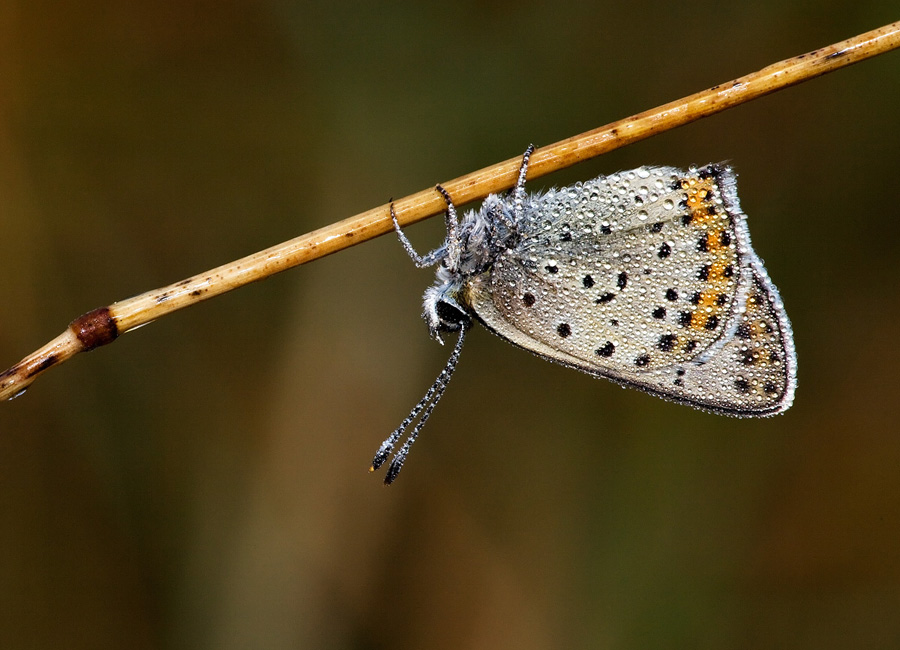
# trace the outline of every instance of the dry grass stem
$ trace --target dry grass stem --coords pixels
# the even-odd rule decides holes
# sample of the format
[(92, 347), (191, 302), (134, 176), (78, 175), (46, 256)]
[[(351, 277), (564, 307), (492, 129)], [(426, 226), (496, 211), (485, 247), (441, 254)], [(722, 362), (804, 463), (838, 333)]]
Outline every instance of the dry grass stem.
[[(0, 375), (0, 399), (9, 399), (18, 395), (43, 372), (79, 353), (113, 341), (119, 334), (201, 301), (368, 240), (393, 230), (388, 207), (386, 204), (187, 279), (95, 310), (74, 320), (65, 332)], [(758, 71), (641, 113), (536, 150), (529, 165), (528, 178), (535, 178), (688, 123), (891, 50), (900, 46), (900, 21), (835, 44), (770, 65)], [(519, 156), (441, 184), (460, 205), (514, 186), (520, 162)], [(442, 212), (445, 206), (444, 200), (432, 187), (394, 202), (400, 225), (408, 225)]]

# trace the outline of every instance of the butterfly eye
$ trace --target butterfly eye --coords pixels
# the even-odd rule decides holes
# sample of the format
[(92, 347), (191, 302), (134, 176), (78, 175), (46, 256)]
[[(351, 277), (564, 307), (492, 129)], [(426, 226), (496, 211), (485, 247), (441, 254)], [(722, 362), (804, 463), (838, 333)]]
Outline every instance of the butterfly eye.
[(458, 331), (462, 325), (467, 324), (470, 320), (468, 316), (459, 308), (455, 305), (445, 300), (439, 300), (435, 307), (440, 323), (440, 330), (449, 332)]

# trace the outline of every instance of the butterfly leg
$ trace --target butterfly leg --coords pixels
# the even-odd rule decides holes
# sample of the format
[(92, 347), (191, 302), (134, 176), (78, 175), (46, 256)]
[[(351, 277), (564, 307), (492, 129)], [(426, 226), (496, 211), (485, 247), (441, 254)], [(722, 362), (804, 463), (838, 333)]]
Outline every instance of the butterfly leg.
[(523, 217), (525, 196), (525, 186), (526, 176), (530, 158), (535, 148), (531, 143), (524, 152), (518, 175), (516, 185), (509, 191), (513, 196), (513, 214), (511, 220), (504, 210), (498, 207), (493, 213), (493, 217), (503, 225), (508, 233), (514, 236), (517, 232), (517, 225)]
[(424, 268), (433, 265), (442, 259), (446, 255), (447, 249), (446, 245), (440, 247), (431, 251), (425, 255), (419, 255), (400, 227), (395, 212), (393, 202), (391, 202), (390, 207), (391, 216), (395, 231), (400, 241), (406, 252), (418, 268)]
[(451, 197), (445, 188), (438, 184), (436, 189), (443, 197), (447, 205), (447, 209), (445, 213), (445, 223), (447, 232), (446, 243), (448, 261), (447, 266), (452, 271), (458, 270), (461, 257), (461, 246), (458, 235), (458, 226), (459, 224), (456, 209)]
[(515, 212), (514, 217), (517, 224), (523, 216), (525, 196), (525, 186), (526, 176), (530, 158), (535, 149), (534, 145), (530, 144), (524, 153), (516, 185), (514, 189), (514, 198)]

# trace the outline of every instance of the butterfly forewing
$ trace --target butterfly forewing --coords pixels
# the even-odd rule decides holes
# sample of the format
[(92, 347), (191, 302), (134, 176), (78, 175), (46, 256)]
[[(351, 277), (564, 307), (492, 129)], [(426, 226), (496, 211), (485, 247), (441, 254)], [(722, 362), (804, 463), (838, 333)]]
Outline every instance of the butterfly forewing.
[(519, 244), (500, 253), (490, 270), (467, 281), (464, 298), (477, 317), (499, 335), (546, 358), (705, 409), (734, 414), (763, 414), (780, 410), (792, 389), (792, 355), (784, 352), (791, 335), (778, 296), (752, 250), (734, 190), (734, 180), (729, 168), (711, 167), (685, 172), (672, 168), (640, 168), (531, 197), (519, 226)]

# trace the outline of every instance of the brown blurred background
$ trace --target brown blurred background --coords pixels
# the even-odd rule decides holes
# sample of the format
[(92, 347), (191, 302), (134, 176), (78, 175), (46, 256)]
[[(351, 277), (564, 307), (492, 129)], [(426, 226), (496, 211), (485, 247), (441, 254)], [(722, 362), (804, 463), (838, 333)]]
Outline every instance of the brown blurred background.
[[(794, 409), (772, 420), (740, 421), (703, 414), (546, 363), (477, 329), (470, 338), (455, 380), (391, 490), (366, 471), (374, 450), (431, 383), (449, 352), (431, 341), (418, 314), (432, 271), (416, 271), (393, 236), (380, 239), (171, 316), (47, 374), (22, 399), (0, 406), (0, 648), (900, 648), (900, 211), (898, 207), (900, 53), (893, 53), (578, 166), (544, 181), (558, 185), (637, 165), (732, 161), (754, 238), (794, 322), (801, 377)], [(473, 2), (441, 6), (408, 1), (378, 7), (328, 2), (166, 0), (162, 2), (5, 0), (0, 6), (0, 365), (6, 367), (55, 336), (80, 312), (174, 281), (417, 190), (649, 107), (895, 20), (897, 2), (759, 2), (749, 6), (660, 2)], [(438, 218), (408, 231), (422, 250), (439, 243), (444, 227)]]

